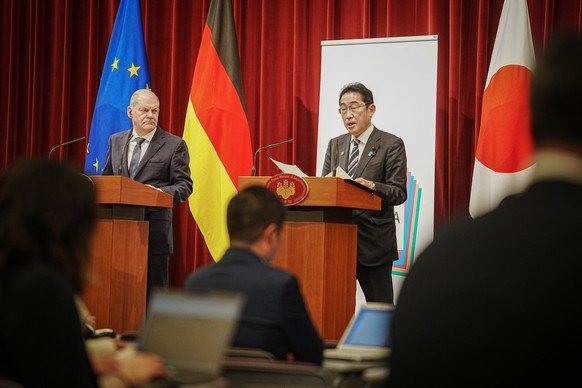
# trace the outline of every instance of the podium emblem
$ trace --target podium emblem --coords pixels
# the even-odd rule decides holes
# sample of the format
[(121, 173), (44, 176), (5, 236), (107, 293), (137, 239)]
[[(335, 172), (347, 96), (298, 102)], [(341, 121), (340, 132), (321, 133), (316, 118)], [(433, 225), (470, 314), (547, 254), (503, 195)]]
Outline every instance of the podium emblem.
[(277, 194), (285, 206), (290, 206), (295, 205), (303, 201), (307, 196), (309, 191), (309, 187), (306, 181), (299, 176), (287, 173), (279, 173), (281, 174), (273, 175), (266, 183), (266, 187)]

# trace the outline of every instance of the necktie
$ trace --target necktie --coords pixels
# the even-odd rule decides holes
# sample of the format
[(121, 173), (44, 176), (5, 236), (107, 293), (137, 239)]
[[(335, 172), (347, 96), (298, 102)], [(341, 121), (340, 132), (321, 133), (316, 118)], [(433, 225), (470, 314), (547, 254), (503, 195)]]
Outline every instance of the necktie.
[(360, 141), (358, 139), (354, 139), (352, 142), (353, 144), (350, 153), (348, 165), (348, 174), (353, 178), (359, 159), (359, 145)]
[(136, 173), (139, 164), (141, 152), (141, 145), (145, 140), (144, 138), (138, 137), (136, 140), (136, 144), (133, 151), (130, 163), (129, 172), (129, 177), (133, 179)]

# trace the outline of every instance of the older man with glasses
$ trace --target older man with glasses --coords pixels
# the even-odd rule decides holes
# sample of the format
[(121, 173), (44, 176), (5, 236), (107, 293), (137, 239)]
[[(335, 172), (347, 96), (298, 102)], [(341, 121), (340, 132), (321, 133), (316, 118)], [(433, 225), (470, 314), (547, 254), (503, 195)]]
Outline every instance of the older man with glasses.
[(404, 144), (401, 138), (378, 129), (372, 123), (372, 117), (376, 110), (372, 92), (363, 84), (356, 82), (344, 86), (339, 95), (339, 112), (344, 125), (348, 132), (329, 141), (323, 167), (322, 175), (327, 175), (338, 167), (342, 168), (357, 182), (375, 191), (382, 198), (382, 208), (378, 211), (353, 210), (352, 220), (358, 227), (357, 252), (357, 268), (356, 275), (367, 302), (376, 302), (393, 303), (392, 265), (398, 258), (394, 206), (402, 204), (407, 198), (407, 158)]

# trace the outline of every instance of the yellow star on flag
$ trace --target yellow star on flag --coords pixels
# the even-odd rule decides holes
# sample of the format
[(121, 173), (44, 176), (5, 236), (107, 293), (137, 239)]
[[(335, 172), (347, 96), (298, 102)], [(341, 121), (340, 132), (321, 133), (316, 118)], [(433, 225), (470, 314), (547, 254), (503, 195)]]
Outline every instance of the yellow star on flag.
[(136, 76), (138, 76), (138, 73), (137, 73), (140, 68), (140, 66), (135, 66), (133, 62), (132, 61), (132, 66), (129, 68), (126, 69), (130, 72), (130, 78), (135, 75)]
[(116, 70), (118, 70), (118, 65), (119, 59), (117, 58), (115, 58), (113, 63), (111, 65), (111, 69), (112, 67), (111, 71)]

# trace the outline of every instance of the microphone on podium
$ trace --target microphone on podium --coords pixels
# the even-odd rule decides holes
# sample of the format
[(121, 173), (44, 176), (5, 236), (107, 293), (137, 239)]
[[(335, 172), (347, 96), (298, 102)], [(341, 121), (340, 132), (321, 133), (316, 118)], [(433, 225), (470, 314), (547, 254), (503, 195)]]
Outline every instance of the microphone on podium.
[(66, 146), (73, 143), (80, 141), (86, 138), (85, 136), (79, 138), (63, 143), (58, 145), (54, 147), (49, 151), (48, 158), (49, 160), (51, 157), (51, 155), (53, 151), (61, 147)]
[(256, 150), (254, 155), (253, 164), (251, 172), (251, 176), (255, 176), (256, 174), (256, 161), (259, 151), (269, 148), (275, 147), (284, 144), (289, 143), (294, 141), (294, 139), (289, 139), (287, 140), (275, 143), (265, 146), (261, 147)]
[(337, 169), (337, 168), (339, 164), (339, 144), (337, 140), (335, 142), (335, 152), (333, 165), (332, 174), (333, 177), (336, 177)]

